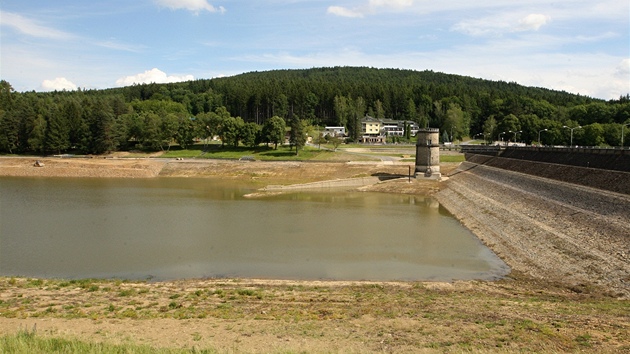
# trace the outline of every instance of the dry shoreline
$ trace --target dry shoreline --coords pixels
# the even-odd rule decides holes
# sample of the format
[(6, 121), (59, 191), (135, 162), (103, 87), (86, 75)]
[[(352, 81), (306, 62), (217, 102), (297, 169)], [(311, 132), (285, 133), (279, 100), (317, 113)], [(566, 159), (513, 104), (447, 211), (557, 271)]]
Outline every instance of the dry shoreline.
[[(446, 182), (396, 180), (363, 187), (367, 191), (432, 195), (513, 269), (511, 275), (497, 282), (409, 283), (294, 282), (264, 280), (190, 280), (152, 284), (96, 284), (97, 292), (81, 287), (65, 287), (54, 281), (33, 287), (28, 279), (0, 279), (0, 334), (11, 333), (36, 323), (48, 335), (67, 335), (96, 341), (149, 343), (161, 347), (196, 348), (210, 347), (226, 352), (286, 351), (351, 352), (380, 351), (414, 352), (431, 350), (448, 351), (452, 343), (467, 343), (467, 336), (476, 336), (474, 348), (494, 352), (512, 332), (517, 331), (523, 318), (542, 327), (507, 341), (509, 350), (574, 351), (583, 343), (576, 339), (584, 332), (592, 339), (590, 349), (606, 352), (630, 350), (630, 319), (627, 313), (600, 308), (586, 310), (583, 303), (618, 298), (619, 306), (627, 306), (630, 295), (630, 221), (628, 197), (483, 167), (459, 173)], [(214, 160), (110, 159), (39, 159), (45, 166), (34, 167), (35, 158), (0, 158), (0, 176), (151, 178), (156, 177), (213, 177), (246, 179), (261, 186), (374, 176), (406, 176), (410, 163), (247, 162)], [(204, 306), (205, 318), (178, 317), (178, 312), (194, 305)], [(493, 328), (497, 337), (487, 341), (479, 330)], [(105, 287), (121, 295), (131, 287), (131, 296), (100, 294)], [(459, 164), (446, 164), (441, 168), (444, 175), (454, 170)], [(545, 328), (559, 322), (563, 327), (550, 335)], [(610, 202), (609, 208), (589, 208), (593, 197), (600, 206)], [(434, 310), (446, 314), (444, 318), (425, 317)], [(452, 319), (469, 312), (472, 317), (459, 321)], [(557, 306), (567, 306), (566, 313), (556, 313)], [(396, 310), (383, 314), (382, 308), (396, 306)], [(22, 304), (21, 298), (35, 299), (34, 303)], [(538, 304), (534, 308), (523, 306), (522, 301)], [(91, 303), (89, 308), (78, 309), (77, 304)], [(187, 295), (179, 300), (173, 299), (174, 293)], [(499, 332), (495, 326), (502, 321), (507, 321)], [(456, 352), (470, 347), (459, 345), (453, 348)], [(356, 300), (357, 293), (363, 293), (367, 298)], [(201, 291), (199, 303), (192, 298)], [(469, 322), (479, 317), (480, 325)], [(69, 316), (77, 310), (84, 315)]]

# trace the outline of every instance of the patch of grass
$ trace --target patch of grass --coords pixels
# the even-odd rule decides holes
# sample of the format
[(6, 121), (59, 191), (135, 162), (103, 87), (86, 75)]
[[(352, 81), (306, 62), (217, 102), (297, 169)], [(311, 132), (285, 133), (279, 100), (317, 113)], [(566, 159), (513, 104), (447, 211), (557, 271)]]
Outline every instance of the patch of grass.
[(47, 337), (36, 335), (36, 331), (21, 330), (17, 334), (9, 335), (4, 335), (0, 337), (0, 352), (5, 353), (95, 353), (106, 354), (113, 353), (158, 354), (201, 353), (216, 353), (215, 349), (175, 349), (155, 348), (147, 345), (129, 344), (112, 344), (96, 342), (86, 342), (76, 339), (70, 339), (59, 337)]
[(575, 341), (582, 347), (590, 348), (592, 345), (591, 341), (592, 339), (591, 335), (587, 334), (582, 334), (584, 335), (580, 335), (576, 336)]
[(127, 297), (135, 295), (137, 293), (135, 289), (124, 289), (120, 291), (119, 294), (120, 297)]
[(40, 287), (44, 285), (44, 281), (41, 279), (28, 279), (27, 284), (28, 287)]
[[(121, 319), (171, 319), (212, 318), (215, 325), (246, 323), (250, 320), (260, 320), (248, 328), (248, 333), (276, 330), (291, 341), (323, 336), (353, 340), (357, 352), (383, 349), (428, 348), (451, 352), (493, 352), (500, 348), (513, 352), (558, 352), (582, 350), (597, 352), (611, 352), (610, 348), (621, 348), (629, 339), (624, 323), (629, 301), (601, 296), (578, 294), (554, 287), (547, 288), (516, 282), (472, 282), (443, 285), (421, 282), (398, 284), (379, 283), (325, 284), (292, 283), (268, 284), (239, 279), (229, 280), (207, 280), (202, 283), (191, 283), (186, 286), (156, 283), (145, 285), (134, 282), (118, 287), (115, 280), (98, 280), (99, 292), (88, 292), (96, 283), (87, 283), (85, 291), (69, 291), (60, 284), (69, 281), (45, 280), (45, 290), (32, 289), (27, 278), (17, 278), (15, 286), (2, 289), (3, 296), (0, 302), (0, 318), (83, 318), (96, 320)], [(576, 316), (586, 319), (597, 318), (598, 326), (586, 327), (575, 321)], [(201, 331), (199, 336), (188, 334), (189, 343), (206, 340), (207, 332)], [(367, 343), (376, 338), (381, 346), (369, 348), (357, 343)], [(140, 290), (149, 289), (150, 296), (139, 297)], [(0, 278), (5, 287), (10, 278)], [(0, 347), (0, 353), (10, 351)]]
[(236, 293), (242, 296), (255, 297), (259, 299), (262, 299), (262, 294), (252, 289), (238, 289)]
[(213, 144), (205, 147), (201, 145), (196, 145), (187, 149), (172, 148), (171, 150), (162, 154), (161, 157), (166, 158), (200, 158), (223, 159), (232, 159), (237, 160), (246, 156), (252, 156), (255, 160), (270, 161), (290, 161), (321, 160), (325, 161), (333, 159), (332, 157), (341, 154), (326, 150), (322, 150), (310, 146), (306, 146), (299, 150), (297, 156), (293, 147), (282, 145), (275, 149), (271, 146), (244, 147), (223, 146)]
[(455, 162), (455, 163), (459, 162), (463, 162), (465, 161), (465, 157), (463, 154), (453, 155), (448, 155), (440, 154), (440, 162), (446, 163), (451, 162)]

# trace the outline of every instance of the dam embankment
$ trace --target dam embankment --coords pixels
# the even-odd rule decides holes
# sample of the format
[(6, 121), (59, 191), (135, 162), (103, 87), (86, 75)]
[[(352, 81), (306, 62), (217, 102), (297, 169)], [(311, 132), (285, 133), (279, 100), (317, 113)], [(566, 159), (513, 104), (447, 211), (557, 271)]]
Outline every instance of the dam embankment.
[(514, 147), (500, 148), (496, 146), (478, 147), (468, 146), (462, 149), (468, 162), (497, 168), (589, 187), (630, 195), (630, 150), (570, 148)]
[(452, 213), (510, 266), (516, 274), (525, 274), (532, 277), (567, 284), (569, 288), (578, 292), (588, 291), (589, 284), (595, 284), (609, 290), (616, 296), (630, 297), (630, 173), (626, 172), (567, 165), (557, 163), (532, 161), (519, 158), (467, 153), (466, 160), (456, 171), (451, 173), (446, 187), (436, 194), (438, 201)]

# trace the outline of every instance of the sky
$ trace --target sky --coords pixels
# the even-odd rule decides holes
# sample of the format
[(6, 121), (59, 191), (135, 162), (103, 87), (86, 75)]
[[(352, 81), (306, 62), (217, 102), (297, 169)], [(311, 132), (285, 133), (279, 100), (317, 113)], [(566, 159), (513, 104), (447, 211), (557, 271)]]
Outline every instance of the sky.
[(630, 2), (626, 0), (285, 0), (121, 0), (96, 1), (74, 0), (1, 0), (0, 5), (0, 79), (8, 81), (17, 92), (110, 88), (150, 82), (162, 83), (230, 76), (253, 71), (341, 66), (360, 66), (434, 71), (558, 90), (604, 99), (616, 99), (630, 92)]

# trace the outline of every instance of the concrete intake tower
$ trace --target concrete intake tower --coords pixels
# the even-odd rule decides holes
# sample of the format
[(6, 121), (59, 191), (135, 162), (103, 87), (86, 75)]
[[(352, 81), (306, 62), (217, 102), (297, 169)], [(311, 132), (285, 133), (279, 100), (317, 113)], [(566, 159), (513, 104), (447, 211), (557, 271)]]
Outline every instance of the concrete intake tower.
[(439, 153), (439, 129), (435, 128), (425, 128), (418, 131), (417, 136), (415, 166), (415, 174), (416, 178), (424, 178), (439, 179), (441, 178), (439, 162), (440, 162)]

